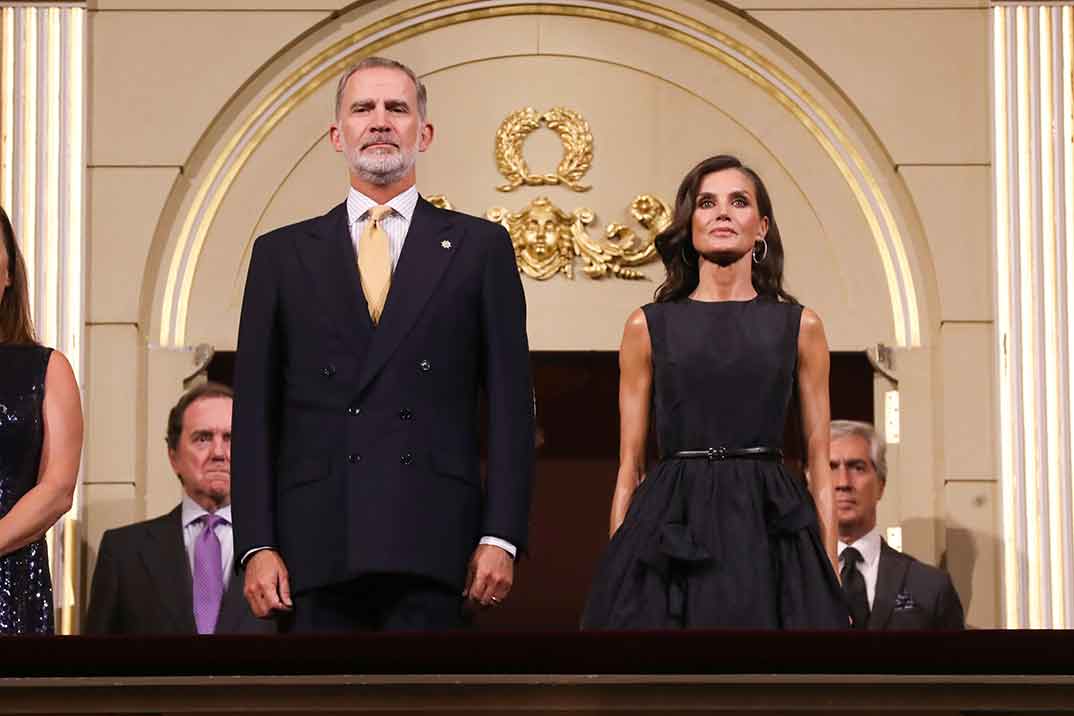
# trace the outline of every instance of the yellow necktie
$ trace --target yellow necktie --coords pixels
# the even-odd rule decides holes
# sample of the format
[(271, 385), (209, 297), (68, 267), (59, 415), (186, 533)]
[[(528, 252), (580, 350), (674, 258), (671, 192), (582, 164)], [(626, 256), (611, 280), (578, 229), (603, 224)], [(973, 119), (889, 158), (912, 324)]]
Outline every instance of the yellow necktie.
[(375, 326), (378, 322), (385, 304), (391, 281), (391, 259), (388, 234), (380, 226), (381, 220), (394, 210), (389, 206), (379, 205), (369, 209), (369, 219), (360, 238), (358, 249), (358, 266), (363, 292), (368, 306), (369, 314)]

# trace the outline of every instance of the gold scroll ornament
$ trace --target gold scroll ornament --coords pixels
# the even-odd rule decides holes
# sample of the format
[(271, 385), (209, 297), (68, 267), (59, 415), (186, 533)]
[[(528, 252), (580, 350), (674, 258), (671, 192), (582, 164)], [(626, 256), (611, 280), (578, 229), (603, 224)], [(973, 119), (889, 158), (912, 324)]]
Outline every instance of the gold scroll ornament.
[(582, 207), (569, 213), (557, 208), (546, 196), (535, 199), (521, 211), (513, 212), (501, 207), (489, 209), (485, 217), (504, 226), (511, 237), (518, 267), (526, 276), (544, 281), (562, 272), (568, 278), (574, 278), (574, 257), (583, 259), (583, 272), (591, 278), (602, 278), (610, 275), (621, 279), (642, 279), (645, 275), (632, 268), (652, 260), (657, 255), (653, 238), (671, 223), (671, 210), (657, 197), (643, 193), (631, 203), (631, 213), (641, 226), (648, 230), (649, 236), (640, 239), (630, 227), (613, 223), (606, 226), (604, 239), (592, 239), (587, 228), (595, 218), (594, 211)]

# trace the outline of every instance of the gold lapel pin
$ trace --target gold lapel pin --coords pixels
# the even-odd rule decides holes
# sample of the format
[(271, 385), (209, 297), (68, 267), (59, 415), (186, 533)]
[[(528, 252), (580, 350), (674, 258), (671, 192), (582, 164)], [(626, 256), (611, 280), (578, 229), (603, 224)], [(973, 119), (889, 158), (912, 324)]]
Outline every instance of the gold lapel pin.
[(441, 242), (441, 244), (442, 248), (446, 249), (450, 249), (452, 247), (452, 243), (448, 240), (445, 240)]

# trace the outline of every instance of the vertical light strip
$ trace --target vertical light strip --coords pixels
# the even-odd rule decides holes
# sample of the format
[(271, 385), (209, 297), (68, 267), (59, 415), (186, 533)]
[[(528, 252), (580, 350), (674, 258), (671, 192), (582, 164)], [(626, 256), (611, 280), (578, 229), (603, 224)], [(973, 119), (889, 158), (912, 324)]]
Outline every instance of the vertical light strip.
[[(996, 261), (997, 363), (999, 378), (999, 420), (1002, 518), (1005, 532), (1009, 534), (1014, 523), (1016, 497), (1013, 477), (1018, 473), (1014, 458), (1014, 448), (1010, 428), (1014, 424), (1008, 387), (1012, 384), (1010, 354), (1010, 289), (1011, 261), (1009, 248), (1011, 215), (1009, 209), (1010, 196), (1008, 155), (1007, 38), (1007, 18), (1005, 9), (993, 8), (993, 122), (994, 144), (993, 159), (995, 187), (994, 192), (994, 228)], [(1018, 567), (1016, 539), (1004, 539), (1003, 560), (1003, 600), (1006, 626), (1018, 625)]]
[[(1031, 70), (1030, 66), (1029, 9), (1019, 6), (1016, 10), (1016, 51), (1018, 114), (1019, 249), (1021, 353), (1020, 397), (1022, 408), (1022, 457), (1027, 517), (1039, 514), (1040, 504), (1038, 484), (1040, 473), (1040, 451), (1037, 441), (1036, 351), (1036, 330), (1034, 290), (1035, 234), (1033, 140)], [(1030, 627), (1040, 627), (1041, 539), (1037, 530), (1027, 525), (1027, 557)]]
[[(83, 226), (84, 156), (85, 126), (84, 121), (85, 11), (79, 7), (66, 12), (65, 78), (66, 136), (66, 175), (65, 212), (66, 239), (64, 243), (65, 271), (65, 313), (63, 341), (76, 378), (81, 386), (84, 277)], [(78, 534), (76, 529), (82, 507), (82, 485), (75, 492), (71, 508), (66, 517), (65, 541), (66, 555), (62, 566), (65, 585), (76, 595), (74, 586), (77, 582)], [(71, 605), (62, 611), (61, 627), (64, 634), (74, 633), (79, 606), (77, 599), (71, 599)]]
[(58, 201), (60, 194), (60, 155), (59, 114), (61, 97), (59, 91), (60, 64), (59, 41), (59, 8), (51, 7), (41, 11), (44, 15), (42, 30), (46, 45), (42, 54), (47, 59), (41, 75), (43, 125), (41, 135), (46, 140), (43, 154), (45, 158), (45, 178), (43, 195), (39, 195), (44, 223), (42, 236), (44, 259), (42, 269), (44, 287), (41, 293), (44, 300), (43, 313), (44, 330), (42, 339), (47, 345), (59, 346), (60, 300), (59, 266), (60, 216)]
[[(76, 376), (81, 386), (84, 276), (84, 234), (83, 197), (84, 193), (85, 91), (85, 11), (79, 7), (68, 12), (67, 79), (67, 165), (68, 173), (66, 210), (68, 231), (65, 252), (68, 270), (65, 343), (70, 351), (69, 355)], [(73, 510), (78, 508), (77, 495)]]
[(3, 206), (10, 216), (13, 211), (14, 120), (15, 94), (14, 71), (15, 45), (14, 8), (4, 7), (0, 9), (0, 166), (0, 206)]
[(23, 95), (16, 100), (21, 100), (22, 116), (21, 146), (22, 152), (22, 165), (14, 175), (22, 177), (21, 204), (18, 211), (19, 223), (17, 229), (26, 264), (28, 290), (33, 306), (33, 316), (36, 324), (38, 318), (37, 305), (37, 270), (36, 261), (37, 251), (36, 228), (37, 162), (36, 131), (38, 102), (37, 97), (37, 8), (31, 7), (21, 10), (22, 18), (21, 57), (22, 61), (21, 84)]
[[(1063, 553), (1063, 573), (1067, 584), (1074, 573), (1074, 487), (1071, 476), (1074, 471), (1074, 387), (1074, 328), (1069, 324), (1074, 318), (1074, 8), (1065, 4), (1061, 9), (1062, 72), (1059, 81), (1063, 95), (1062, 115), (1063, 127), (1062, 133), (1064, 192), (1065, 308), (1064, 325), (1066, 332), (1065, 361), (1066, 383), (1066, 421), (1064, 433), (1066, 462), (1060, 476), (1064, 492)], [(1064, 601), (1066, 629), (1074, 626), (1074, 588), (1067, 587)]]
[[(1042, 329), (1044, 374), (1043, 378), (1045, 463), (1044, 477), (1046, 497), (1046, 523), (1041, 525), (1043, 533), (1048, 536), (1045, 557), (1040, 560), (1045, 566), (1062, 559), (1061, 504), (1058, 496), (1060, 463), (1059, 348), (1058, 301), (1055, 181), (1055, 115), (1053, 78), (1052, 7), (1038, 7), (1038, 20), (1039, 99), (1040, 105), (1039, 118), (1041, 213), (1041, 243), (1040, 248), (1043, 325)], [(1047, 568), (1043, 575), (1048, 585), (1047, 595), (1048, 613), (1044, 625), (1054, 628), (1062, 623), (1062, 585), (1055, 579), (1064, 577)]]

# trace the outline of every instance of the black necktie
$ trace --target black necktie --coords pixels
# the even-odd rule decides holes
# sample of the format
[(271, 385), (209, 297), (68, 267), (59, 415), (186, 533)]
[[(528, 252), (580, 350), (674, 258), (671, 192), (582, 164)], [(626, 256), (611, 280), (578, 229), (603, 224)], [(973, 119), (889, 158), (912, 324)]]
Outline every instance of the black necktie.
[(865, 581), (861, 571), (856, 568), (857, 563), (863, 561), (861, 553), (853, 547), (847, 547), (840, 556), (843, 563), (841, 571), (842, 586), (846, 596), (852, 619), (854, 629), (865, 629), (870, 613)]

